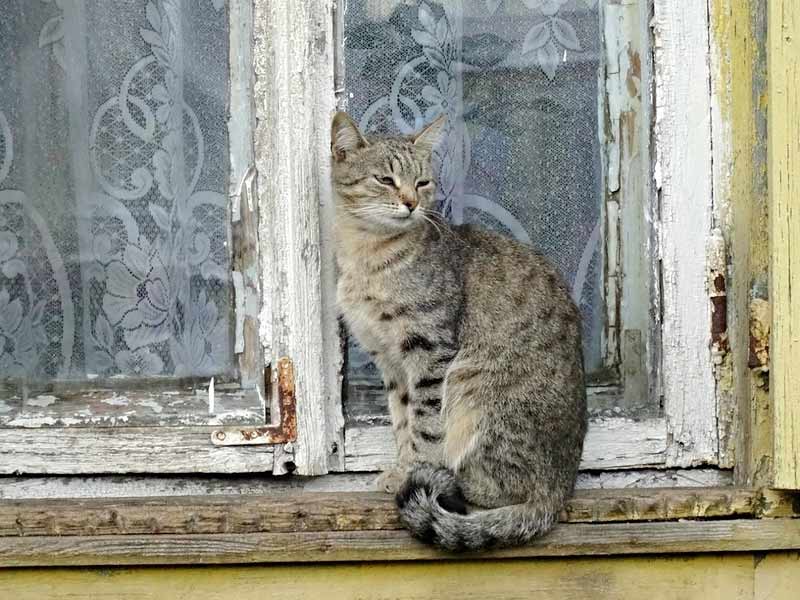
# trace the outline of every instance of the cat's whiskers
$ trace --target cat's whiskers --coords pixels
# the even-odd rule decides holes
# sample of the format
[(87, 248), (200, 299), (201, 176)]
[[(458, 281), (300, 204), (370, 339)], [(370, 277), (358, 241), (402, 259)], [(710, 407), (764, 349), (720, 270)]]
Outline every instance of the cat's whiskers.
[(440, 226), (429, 216), (424, 212), (421, 211), (420, 214), (422, 218), (432, 226), (433, 226), (436, 231), (440, 239), (442, 236), (442, 230)]
[(443, 215), (439, 212), (435, 210), (419, 207), (418, 210), (424, 219), (437, 229), (440, 238), (443, 232), (452, 238), (454, 235)]

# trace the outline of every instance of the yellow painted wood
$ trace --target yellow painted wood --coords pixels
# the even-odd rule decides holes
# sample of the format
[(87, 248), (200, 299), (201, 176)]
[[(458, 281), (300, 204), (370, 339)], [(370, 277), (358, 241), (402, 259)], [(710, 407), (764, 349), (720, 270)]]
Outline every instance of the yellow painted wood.
[[(766, 158), (765, 54), (766, 48), (765, 30), (760, 11), (754, 6), (762, 0), (710, 0), (711, 47), (714, 119), (713, 124), (714, 202), (719, 226), (723, 228), (729, 255), (727, 290), (728, 294), (728, 338), (731, 346), (718, 368), (720, 466), (735, 468), (735, 479), (739, 485), (762, 486), (771, 484), (772, 428), (771, 406), (764, 373), (760, 367), (750, 367), (750, 348), (751, 314), (756, 309), (766, 306), (769, 251)], [(768, 318), (764, 327), (753, 332), (768, 345), (769, 323)]]
[[(18, 600), (214, 600), (238, 598), (309, 600), (441, 600), (455, 598), (462, 600), (536, 599), (541, 600), (615, 599), (682, 600), (753, 600), (754, 558), (747, 553), (679, 558), (641, 558), (409, 563), (245, 567), (60, 570), (29, 569), (0, 571), (0, 597)], [(762, 575), (764, 584), (781, 580), (781, 563), (775, 562)]]
[(771, 357), (771, 388), (774, 410), (774, 486), (786, 489), (800, 489), (800, 4), (795, 0), (774, 0), (768, 3), (768, 128), (771, 265), (771, 295), (773, 306)]
[(754, 600), (796, 600), (800, 594), (800, 553), (775, 553), (756, 560), (754, 582)]

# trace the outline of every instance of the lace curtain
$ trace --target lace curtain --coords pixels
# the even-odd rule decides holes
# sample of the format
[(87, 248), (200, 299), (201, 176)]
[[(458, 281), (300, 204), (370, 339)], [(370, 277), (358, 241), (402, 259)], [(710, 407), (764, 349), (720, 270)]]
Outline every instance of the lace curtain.
[(228, 235), (226, 205), (228, 146), (226, 131), (228, 75), (228, 18), (224, 0), (4, 0), (0, 8), (0, 331), (0, 377), (70, 380), (124, 375), (137, 377), (213, 375), (232, 370)]
[[(598, 74), (601, 52), (600, 21), (596, 0), (466, 0), (438, 3), (431, 0), (347, 0), (345, 16), (345, 76), (349, 109), (365, 131), (409, 134), (445, 111), (449, 116), (449, 134), (438, 155), (440, 210), (454, 223), (479, 223), (530, 244), (549, 257), (565, 276), (584, 315), (585, 356), (587, 369), (599, 366), (602, 321), (600, 220), (602, 184), (598, 135)], [(353, 343), (349, 355), (349, 379), (354, 383), (375, 378), (375, 369)]]

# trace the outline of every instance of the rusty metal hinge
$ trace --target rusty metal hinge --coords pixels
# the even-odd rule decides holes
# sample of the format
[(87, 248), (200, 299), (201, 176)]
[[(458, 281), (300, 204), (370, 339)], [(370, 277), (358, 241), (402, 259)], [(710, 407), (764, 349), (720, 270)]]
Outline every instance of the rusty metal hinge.
[(282, 357), (278, 362), (277, 392), (278, 396), (279, 414), (278, 423), (263, 427), (251, 428), (229, 428), (213, 431), (211, 435), (212, 444), (220, 446), (284, 444), (295, 441), (297, 437), (297, 426), (293, 362), (287, 357)]

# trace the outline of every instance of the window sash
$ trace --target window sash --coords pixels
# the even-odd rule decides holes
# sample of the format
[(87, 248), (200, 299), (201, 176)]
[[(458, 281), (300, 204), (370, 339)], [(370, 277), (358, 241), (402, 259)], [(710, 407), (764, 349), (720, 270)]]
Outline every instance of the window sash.
[[(264, 349), (264, 363), (275, 364), (280, 356), (289, 356), (295, 364), (298, 426), (298, 441), (288, 447), (211, 447), (206, 428), (69, 429), (25, 431), (28, 448), (20, 442), (20, 430), (0, 430), (0, 453), (30, 472), (61, 473), (118, 472), (213, 472), (262, 471), (291, 457), (301, 475), (315, 475), (348, 469), (348, 465), (369, 460), (370, 445), (360, 446), (355, 429), (349, 426), (346, 446), (341, 400), (342, 354), (334, 298), (335, 273), (330, 232), (334, 213), (330, 180), (328, 124), (336, 106), (334, 68), (337, 51), (333, 0), (299, 3), (253, 0), (253, 120), (256, 124), (252, 157), (257, 176), (253, 201), (259, 208), (258, 228), (261, 254), (258, 273), (264, 289), (258, 338)], [(664, 269), (664, 322), (646, 333), (655, 354), (661, 325), (669, 342), (662, 348), (663, 368), (681, 374), (653, 387), (664, 402), (665, 418), (639, 422), (623, 419), (606, 419), (602, 425), (593, 422), (583, 464), (588, 468), (626, 468), (638, 466), (684, 466), (716, 463), (716, 418), (715, 393), (709, 361), (697, 356), (707, 351), (709, 302), (695, 270), (681, 271), (684, 256), (703, 257), (710, 226), (705, 218), (679, 223), (662, 221), (654, 250)], [(703, 114), (711, 114), (708, 87), (696, 83), (707, 79), (708, 17), (700, 5), (674, 15), (666, 0), (656, 1), (656, 23), (660, 43), (654, 61), (661, 94), (656, 109), (657, 188), (661, 208), (669, 204), (668, 214), (680, 215), (710, 203), (710, 189), (691, 190), (707, 165), (710, 142), (710, 128), (680, 129), (687, 100)], [(625, 447), (612, 453), (595, 441), (609, 435)], [(693, 170), (676, 169), (672, 161), (698, 161)], [(685, 45), (696, 50), (697, 59), (687, 69)], [(90, 442), (97, 458), (89, 462), (82, 451)], [(187, 456), (185, 462), (168, 458), (177, 448)], [(246, 149), (235, 174), (246, 173)], [(148, 445), (164, 452), (133, 452)], [(22, 456), (35, 456), (28, 469)], [(673, 241), (666, 232), (676, 233), (680, 225), (680, 236)], [(360, 432), (380, 438), (380, 430)], [(687, 246), (675, 253), (677, 239)], [(382, 457), (388, 456), (388, 446), (382, 442)], [(686, 27), (689, 37), (674, 34)], [(679, 155), (683, 146), (692, 151)]]
[(249, 448), (212, 446), (210, 433), (221, 426), (255, 427), (267, 425), (265, 368), (256, 331), (257, 306), (261, 304), (257, 253), (247, 256), (239, 248), (258, 248), (253, 221), (252, 195), (244, 195), (250, 206), (240, 207), (240, 184), (252, 161), (252, 5), (236, 2), (230, 8), (230, 105), (237, 107), (229, 123), (231, 176), (234, 216), (234, 281), (243, 284), (237, 287), (237, 349), (241, 378), (237, 381), (216, 381), (203, 379), (106, 382), (99, 386), (58, 382), (48, 384), (46, 394), (24, 388), (14, 402), (26, 410), (6, 419), (0, 431), (0, 473), (100, 473), (147, 472), (158, 473), (271, 471), (284, 472), (284, 464), (292, 454), (280, 451), (281, 460), (273, 461), (273, 448), (263, 448), (258, 454)]
[[(590, 389), (590, 393), (618, 395), (622, 409), (648, 404), (663, 405), (663, 416), (639, 421), (620, 418), (592, 419), (584, 456), (584, 468), (628, 468), (636, 466), (692, 466), (718, 463), (718, 447), (716, 391), (710, 352), (710, 303), (705, 289), (706, 247), (711, 236), (711, 127), (690, 127), (684, 116), (686, 102), (697, 109), (707, 124), (711, 114), (710, 87), (696, 84), (710, 79), (707, 61), (709, 21), (706, 9), (699, 5), (677, 14), (664, 0), (656, 0), (656, 22), (661, 42), (654, 56), (657, 85), (663, 88), (655, 106), (656, 130), (651, 129), (650, 49), (648, 45), (651, 25), (648, 2), (625, 5), (604, 1), (606, 57), (604, 113), (611, 125), (605, 143), (606, 191), (606, 290), (610, 326), (606, 344), (607, 365), (620, 364), (623, 384)], [(385, 465), (391, 458), (393, 444), (388, 427), (363, 423), (347, 423), (345, 470), (369, 470)], [(602, 441), (609, 434), (622, 446), (615, 456)], [(673, 34), (690, 22), (688, 40)], [(643, 288), (651, 300), (637, 303)], [(686, 61), (686, 46), (692, 49), (693, 60)], [(644, 176), (654, 170), (654, 179)], [(338, 15), (338, 29), (344, 27)], [(658, 158), (652, 166), (651, 154)]]

